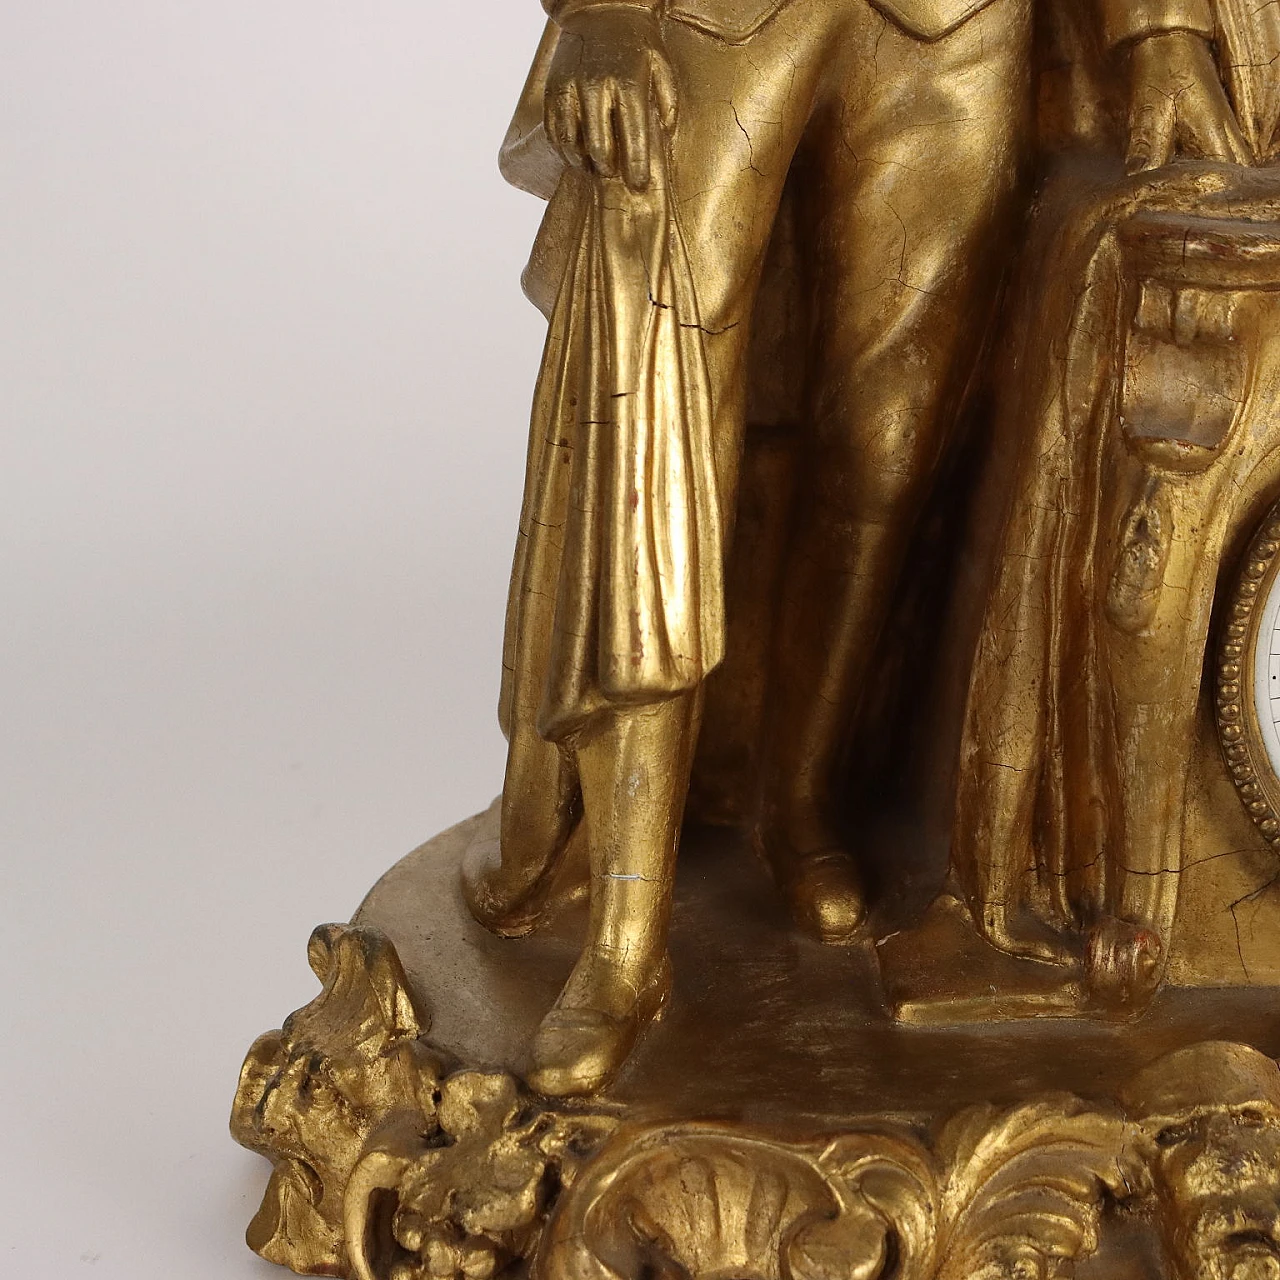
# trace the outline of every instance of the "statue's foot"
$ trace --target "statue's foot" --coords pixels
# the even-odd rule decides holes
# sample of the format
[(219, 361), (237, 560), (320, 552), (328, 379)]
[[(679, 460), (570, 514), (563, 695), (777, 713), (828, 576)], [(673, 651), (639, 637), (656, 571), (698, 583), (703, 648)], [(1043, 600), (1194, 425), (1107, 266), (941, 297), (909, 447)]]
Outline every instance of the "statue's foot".
[(1131, 1018), (1141, 1015), (1149, 1005), (1159, 985), (1164, 947), (1160, 934), (1154, 929), (1109, 916), (1090, 929), (1086, 947), (1085, 976), (1089, 993), (1103, 1010), (1116, 1017)]
[(473, 842), (464, 855), (462, 863), (462, 889), (464, 899), (473, 917), (486, 928), (502, 937), (513, 938), (526, 936), (556, 910), (581, 896), (587, 881), (585, 825), (579, 822), (567, 840), (540, 861), (540, 865), (531, 874), (521, 863), (514, 872), (508, 860), (503, 859), (499, 836)]
[(643, 1030), (660, 1015), (671, 990), (671, 964), (665, 954), (652, 972), (637, 982), (615, 964), (584, 953), (554, 1007), (544, 1017), (530, 1049), (533, 1065), (527, 1081), (536, 1092), (553, 1097), (581, 1096), (596, 1093), (610, 1083), (629, 1056)]
[(1002, 952), (1017, 958), (1063, 967), (1073, 967), (1079, 962), (1077, 956), (1065, 942), (1050, 930), (1046, 924), (1027, 911), (1011, 914), (1003, 906), (987, 905), (975, 921), (979, 934), (991, 945)]
[(861, 876), (850, 854), (840, 849), (829, 849), (798, 855), (782, 884), (795, 922), (809, 934), (825, 944), (840, 945), (851, 943), (856, 937), (866, 916), (865, 896)]
[(865, 894), (861, 874), (852, 856), (830, 835), (799, 847), (781, 831), (761, 832), (761, 849), (787, 902), (794, 921), (804, 931), (825, 944), (842, 945), (855, 941), (866, 914)]

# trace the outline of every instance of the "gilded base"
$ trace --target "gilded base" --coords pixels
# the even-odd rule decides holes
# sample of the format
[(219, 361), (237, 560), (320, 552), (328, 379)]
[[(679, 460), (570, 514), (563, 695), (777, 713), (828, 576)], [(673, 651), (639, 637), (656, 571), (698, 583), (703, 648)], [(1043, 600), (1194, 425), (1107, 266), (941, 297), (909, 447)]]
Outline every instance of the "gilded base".
[(716, 832), (686, 838), (671, 947), (680, 978), (672, 1003), (607, 1094), (587, 1104), (545, 1104), (521, 1083), (528, 1041), (572, 963), (581, 920), (570, 907), (551, 928), (525, 940), (499, 940), (470, 921), (458, 893), (458, 863), (470, 842), (487, 837), (492, 815), (479, 815), (432, 840), (388, 872), (348, 926), (322, 926), (309, 951), (324, 992), (250, 1050), (231, 1122), (237, 1140), (271, 1158), (275, 1170), (248, 1241), (262, 1256), (303, 1273), (387, 1280), (453, 1276), (482, 1280), (516, 1264), (548, 1277), (629, 1276), (652, 1270), (695, 1277), (999, 1276), (1078, 1275), (1272, 1277), (1280, 1275), (1280, 1070), (1280, 1004), (1269, 990), (1169, 988), (1142, 1022), (1124, 1028), (1076, 1018), (929, 1028), (895, 1023), (888, 1012), (872, 943), (835, 949), (804, 941), (789, 927), (765, 872), (736, 840)]

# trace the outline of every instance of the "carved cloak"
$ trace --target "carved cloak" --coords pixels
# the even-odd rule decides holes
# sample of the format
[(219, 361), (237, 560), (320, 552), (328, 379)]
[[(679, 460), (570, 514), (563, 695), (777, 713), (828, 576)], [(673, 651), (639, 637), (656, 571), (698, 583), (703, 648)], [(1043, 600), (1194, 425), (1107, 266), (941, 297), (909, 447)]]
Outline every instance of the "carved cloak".
[(560, 741), (607, 705), (649, 702), (693, 689), (719, 664), (724, 653), (723, 536), (712, 440), (712, 405), (698, 312), (685, 246), (659, 158), (648, 190), (634, 193), (620, 181), (600, 182), (566, 174), (553, 201), (566, 203), (571, 229), (533, 406), (524, 500), (508, 607), (501, 714), (508, 733), (517, 682), (538, 680), (542, 691), (536, 726), (541, 737)]

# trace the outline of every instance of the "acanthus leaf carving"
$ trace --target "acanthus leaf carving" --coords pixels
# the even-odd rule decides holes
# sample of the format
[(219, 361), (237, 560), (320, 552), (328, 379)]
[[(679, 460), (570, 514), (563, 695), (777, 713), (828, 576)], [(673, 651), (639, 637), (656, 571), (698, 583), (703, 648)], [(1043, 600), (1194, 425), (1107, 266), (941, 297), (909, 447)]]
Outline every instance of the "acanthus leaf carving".
[(974, 1107), (955, 1117), (939, 1135), (938, 1153), (946, 1172), (942, 1195), (942, 1221), (936, 1280), (1047, 1280), (1060, 1274), (1076, 1259), (1091, 1253), (1097, 1248), (1099, 1218), (1105, 1194), (1127, 1199), (1144, 1181), (1127, 1122), (1118, 1115), (1091, 1109), (1074, 1097), (1067, 1095), (1030, 1102), (1002, 1113), (989, 1106)]

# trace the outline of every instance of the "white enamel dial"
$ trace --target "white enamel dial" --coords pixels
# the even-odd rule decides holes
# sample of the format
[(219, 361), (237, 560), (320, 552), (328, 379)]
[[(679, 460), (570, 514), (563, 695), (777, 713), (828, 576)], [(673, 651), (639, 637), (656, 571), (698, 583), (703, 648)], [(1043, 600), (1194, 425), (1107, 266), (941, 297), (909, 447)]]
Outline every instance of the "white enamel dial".
[[(1259, 735), (1273, 776), (1280, 779), (1280, 575), (1268, 575), (1266, 595), (1260, 603), (1261, 607), (1254, 638), (1252, 699)], [(1260, 767), (1265, 763), (1259, 759), (1255, 764)]]
[(1250, 817), (1271, 846), (1280, 852), (1280, 506), (1277, 502), (1260, 525), (1244, 555), (1229, 597), (1220, 603), (1215, 702), (1218, 731), (1228, 772)]

